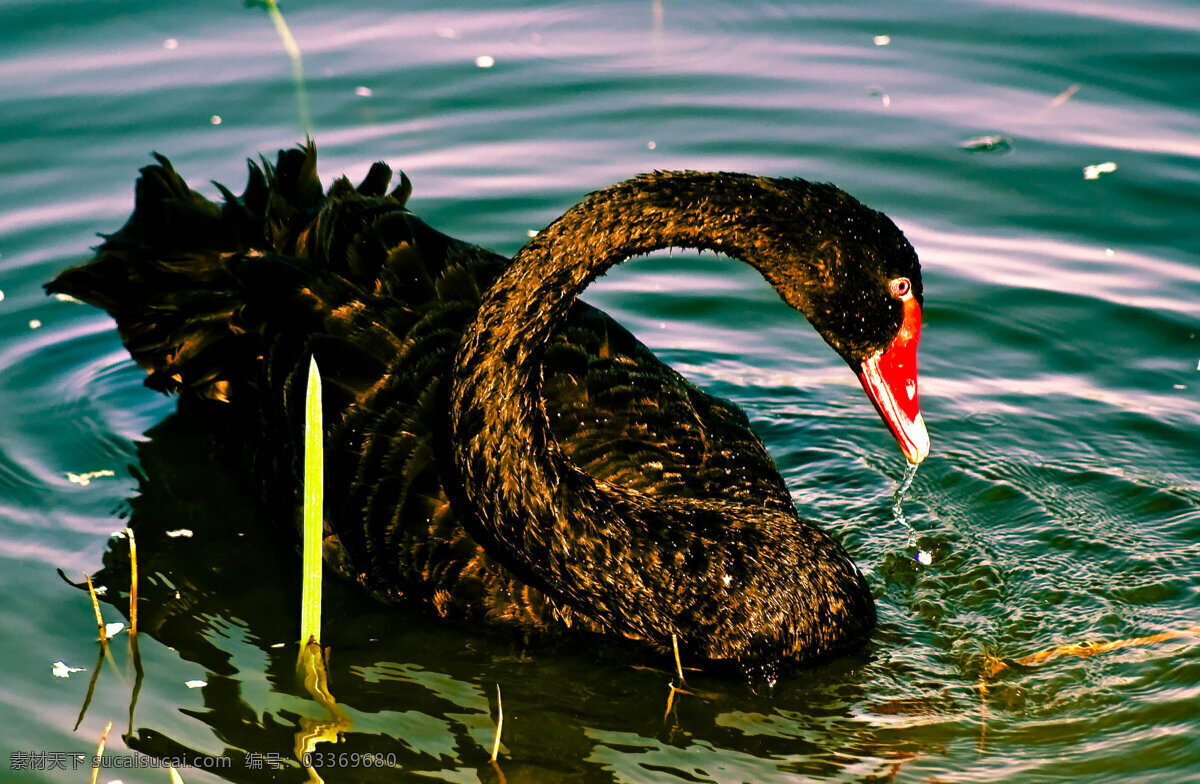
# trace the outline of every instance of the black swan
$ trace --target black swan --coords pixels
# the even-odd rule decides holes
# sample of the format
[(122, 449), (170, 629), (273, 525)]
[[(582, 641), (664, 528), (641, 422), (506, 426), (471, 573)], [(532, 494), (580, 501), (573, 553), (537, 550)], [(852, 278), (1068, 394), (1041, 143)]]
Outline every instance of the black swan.
[(874, 625), (875, 607), (863, 576), (839, 543), (799, 516), (770, 457), (740, 409), (691, 385), (606, 314), (576, 299), (589, 282), (626, 258), (667, 247), (708, 249), (753, 265), (852, 367), (910, 464), (922, 461), (930, 445), (918, 406), (916, 357), (923, 294), (918, 258), (892, 221), (831, 185), (730, 173), (656, 172), (593, 193), (538, 234), (510, 260), (434, 231), (404, 207), (412, 187), (405, 175), (389, 195), (391, 170), (377, 162), (357, 189), (343, 177), (323, 192), (312, 143), (250, 166), (249, 184), (240, 198), (222, 186), (220, 207), (192, 191), (164, 157), (141, 171), (133, 214), (121, 230), (105, 237), (93, 261), (66, 271), (45, 287), (107, 309), (152, 389), (179, 393), (181, 404), (212, 410), (276, 509), (297, 510), (297, 458), (308, 357), (315, 355), (325, 379), (327, 521), (326, 562), (380, 597), (423, 605), (438, 615), (543, 630), (574, 628), (669, 647), (673, 637), (692, 658), (747, 663), (808, 662), (864, 640)]

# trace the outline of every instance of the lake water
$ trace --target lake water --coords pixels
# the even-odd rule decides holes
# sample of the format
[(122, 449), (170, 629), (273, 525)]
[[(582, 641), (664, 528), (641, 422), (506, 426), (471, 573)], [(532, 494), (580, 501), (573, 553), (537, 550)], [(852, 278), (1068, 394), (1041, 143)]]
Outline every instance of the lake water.
[[(381, 754), (398, 768), (323, 767), (326, 781), (691, 782), (1177, 782), (1200, 780), (1200, 637), (1200, 601), (1200, 15), (1191, 0), (844, 3), (635, 2), (535, 4), (294, 2), (283, 9), (303, 53), (303, 87), (324, 178), (361, 175), (378, 158), (406, 171), (416, 187), (409, 206), (440, 230), (509, 253), (588, 191), (655, 168), (723, 169), (833, 181), (897, 221), (922, 256), (926, 292), (921, 395), (933, 446), (905, 505), (915, 538), (891, 516), (889, 499), (904, 463), (848, 369), (752, 270), (731, 260), (678, 253), (623, 265), (586, 294), (697, 383), (744, 406), (788, 481), (800, 511), (840, 538), (867, 574), (880, 606), (879, 626), (866, 649), (767, 687), (694, 674), (672, 698), (670, 663), (643, 669), (604, 651), (550, 648), (377, 606), (355, 590), (331, 581), (325, 598), (330, 688), (348, 721), (321, 753)], [(245, 158), (297, 143), (305, 134), (289, 61), (265, 12), (234, 2), (27, 2), (0, 4), (0, 597), (6, 642), (0, 696), (7, 781), (83, 782), (70, 754), (91, 755), (107, 721), (114, 722), (105, 755), (128, 764), (190, 752), (230, 757), (225, 770), (181, 769), (184, 782), (304, 781), (293, 756), (296, 732), (327, 717), (295, 679), (298, 555), (269, 532), (286, 512), (261, 508), (172, 401), (147, 390), (104, 313), (44, 296), (41, 286), (127, 217), (136, 172), (157, 149), (210, 197), (209, 178), (241, 188)], [(114, 640), (77, 729), (98, 653), (90, 601), (55, 573), (106, 585), (105, 621), (125, 621), (128, 543), (109, 536), (131, 522), (139, 537), (141, 679), (123, 633)], [(994, 664), (1069, 645), (1152, 638), (1133, 644), (995, 669)], [(99, 781), (169, 782), (166, 769), (102, 770)], [(504, 735), (498, 767), (490, 764), (498, 683), (503, 691)], [(84, 670), (55, 677), (54, 662)]]

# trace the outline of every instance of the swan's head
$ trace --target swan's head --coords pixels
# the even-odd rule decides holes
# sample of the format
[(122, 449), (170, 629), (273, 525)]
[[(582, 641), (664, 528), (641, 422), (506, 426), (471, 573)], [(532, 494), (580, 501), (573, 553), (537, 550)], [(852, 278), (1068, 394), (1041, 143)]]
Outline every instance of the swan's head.
[[(592, 194), (541, 233), (516, 256), (539, 258), (537, 268), (573, 271), (574, 277), (555, 281), (547, 290), (578, 289), (614, 264), (630, 256), (672, 246), (714, 250), (756, 266), (787, 303), (804, 313), (823, 338), (848, 362), (910, 463), (920, 463), (929, 452), (929, 439), (918, 406), (916, 353), (920, 330), (923, 289), (919, 262), (911, 245), (891, 220), (832, 185), (724, 172), (681, 172), (650, 173)], [(590, 264), (573, 264), (568, 260), (592, 256), (599, 260)], [(548, 255), (557, 255), (560, 261), (545, 263)]]
[(786, 302), (803, 312), (825, 341), (849, 364), (910, 463), (919, 464), (928, 454), (930, 443), (919, 407), (917, 365), (924, 288), (917, 254), (902, 233), (886, 215), (870, 209), (832, 185), (814, 185), (801, 180), (775, 180), (781, 196), (790, 197), (790, 204), (771, 211), (774, 239), (757, 248), (756, 264)]

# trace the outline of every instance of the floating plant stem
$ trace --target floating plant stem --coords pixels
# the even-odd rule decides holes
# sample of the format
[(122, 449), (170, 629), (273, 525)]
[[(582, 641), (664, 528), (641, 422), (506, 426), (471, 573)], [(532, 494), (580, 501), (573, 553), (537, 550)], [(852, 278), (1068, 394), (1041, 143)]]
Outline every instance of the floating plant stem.
[(501, 739), (503, 724), (503, 712), (500, 686), (497, 683), (497, 721), (495, 734), (490, 759), (494, 764), (497, 761)]
[(93, 698), (100, 671), (109, 652), (107, 646), (102, 640), (99, 648), (96, 663), (93, 668), (86, 694), (75, 724), (72, 731), (77, 730), (82, 722)]
[[(129, 633), (131, 637), (136, 636), (138, 624), (137, 608), (138, 600), (138, 576), (136, 543), (133, 530), (127, 526), (125, 530), (129, 541), (130, 571), (130, 579), (129, 610), (130, 626)], [(102, 628), (102, 637), (104, 632)]]
[(108, 636), (102, 616), (97, 595), (95, 591), (93, 583), (89, 575), (85, 573), (85, 577), (94, 612), (98, 631), (99, 639), (102, 644), (106, 644)]
[(1096, 654), (1131, 647), (1144, 646), (1181, 638), (1200, 638), (1200, 624), (1181, 629), (1171, 630), (1153, 635), (1106, 642), (1083, 642), (1056, 646), (1014, 660), (998, 659), (991, 662), (981, 677), (982, 681), (1014, 666), (1021, 667), (1030, 667), (1046, 661), (1064, 656), (1088, 657)]
[(292, 74), (302, 129), (311, 136), (311, 124), (308, 107), (303, 71), (301, 51), (277, 4), (277, 0), (258, 0), (258, 2), (248, 2), (248, 5), (259, 5), (266, 10), (279, 36), (283, 46), (291, 61)]
[(314, 356), (310, 361), (306, 396), (304, 441), (302, 579), (301, 644), (320, 641), (322, 590), (322, 571), (321, 551), (323, 532), (323, 423), (321, 378)]
[(176, 770), (172, 764), (169, 768), (169, 771), (171, 784), (184, 784), (183, 780)]

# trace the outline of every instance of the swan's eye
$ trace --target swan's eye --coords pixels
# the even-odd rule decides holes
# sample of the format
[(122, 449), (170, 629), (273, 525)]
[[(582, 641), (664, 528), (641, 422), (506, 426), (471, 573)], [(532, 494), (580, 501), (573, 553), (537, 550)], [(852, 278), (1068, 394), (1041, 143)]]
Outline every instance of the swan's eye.
[(904, 277), (892, 280), (889, 285), (891, 295), (897, 298), (902, 299), (910, 294), (911, 290), (911, 283), (909, 279)]

